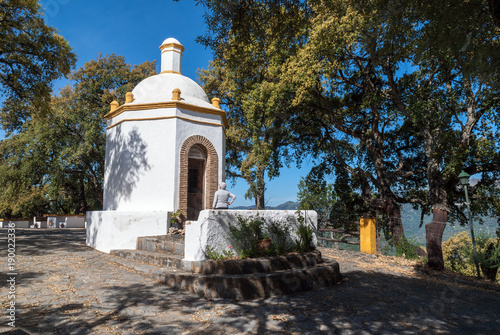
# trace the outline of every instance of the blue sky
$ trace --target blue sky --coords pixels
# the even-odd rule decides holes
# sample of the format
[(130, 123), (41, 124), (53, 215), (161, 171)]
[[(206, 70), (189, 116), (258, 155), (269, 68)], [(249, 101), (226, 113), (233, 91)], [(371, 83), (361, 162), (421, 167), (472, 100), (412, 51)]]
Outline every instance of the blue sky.
[[(77, 69), (86, 62), (97, 58), (99, 53), (123, 55), (127, 63), (139, 64), (145, 61), (157, 60), (157, 69), (159, 70), (160, 51), (159, 47), (165, 38), (174, 37), (184, 45), (185, 49), (183, 56), (183, 75), (197, 80), (197, 69), (207, 67), (212, 56), (211, 51), (196, 43), (195, 38), (205, 32), (203, 7), (195, 5), (195, 1), (183, 0), (177, 2), (170, 0), (120, 0), (44, 0), (40, 2), (46, 11), (46, 23), (57, 29), (68, 42), (78, 57)], [(312, 164), (306, 159), (301, 170), (294, 168), (282, 170), (281, 177), (268, 183), (266, 199), (267, 206), (275, 206), (288, 201), (295, 201), (300, 177), (306, 175)], [(243, 198), (248, 185), (240, 179), (234, 187), (228, 182), (228, 189), (238, 197), (234, 205), (253, 205), (252, 201)], [(56, 84), (55, 90), (65, 85), (66, 80), (60, 80)]]

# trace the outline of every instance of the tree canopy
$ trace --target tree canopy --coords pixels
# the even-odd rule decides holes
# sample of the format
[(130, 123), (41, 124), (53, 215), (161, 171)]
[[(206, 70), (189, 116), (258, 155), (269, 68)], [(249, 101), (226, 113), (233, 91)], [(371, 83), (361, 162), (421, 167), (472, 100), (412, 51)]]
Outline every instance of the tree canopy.
[(4, 101), (0, 113), (0, 120), (4, 129), (9, 133), (13, 131), (19, 131), (23, 126), (23, 122), (45, 112), (49, 104), (53, 81), (69, 73), (76, 61), (76, 57), (73, 53), (67, 41), (53, 28), (46, 25), (42, 16), (42, 9), (37, 0), (6, 0), (0, 2), (0, 94)]
[[(305, 18), (301, 30), (290, 30), (290, 44), (277, 50), (266, 49), (266, 60), (279, 56), (271, 79), (252, 76), (251, 89), (258, 88), (259, 94), (252, 94), (253, 103), (280, 116), (282, 132), (272, 132), (293, 145), (294, 151), (299, 157), (309, 153), (332, 171), (343, 170), (355, 181), (364, 200), (373, 207), (383, 210), (388, 217), (395, 242), (404, 236), (399, 207), (401, 203), (410, 203), (434, 214), (433, 222), (427, 226), (427, 246), (431, 265), (442, 269), (441, 236), (449, 214), (463, 220), (462, 208), (456, 204), (461, 197), (457, 176), (462, 168), (471, 174), (482, 174), (477, 189), (484, 188), (489, 201), (498, 197), (498, 173), (500, 165), (498, 131), (500, 34), (491, 17), (486, 0), (476, 0), (464, 2), (444, 1), (385, 0), (373, 1), (311, 0), (297, 5), (301, 10), (294, 14), (298, 20)], [(224, 50), (243, 43), (246, 54), (236, 53), (237, 58), (259, 59), (253, 48), (260, 42), (254, 38), (243, 41), (230, 39), (234, 26), (253, 37), (260, 28), (258, 20), (235, 24), (244, 14), (226, 11), (219, 19), (231, 26), (226, 35), (212, 42), (223, 41)], [(223, 71), (227, 70), (226, 53), (215, 53)], [(269, 1), (251, 1), (252, 6), (269, 6)], [(244, 116), (252, 114), (242, 103), (237, 103)], [(246, 78), (245, 70), (231, 69)], [(282, 50), (287, 50), (287, 57), (280, 57)], [(275, 17), (269, 17), (272, 22), (281, 20)], [(277, 5), (287, 9), (287, 3)], [(275, 37), (285, 41), (287, 37)]]
[(0, 165), (0, 185), (4, 191), (0, 196), (0, 212), (7, 216), (27, 216), (46, 213), (83, 213), (87, 210), (97, 210), (102, 208), (102, 202), (106, 124), (104, 116), (109, 110), (109, 105), (113, 100), (124, 101), (126, 93), (143, 79), (156, 73), (154, 61), (134, 66), (127, 64), (122, 56), (111, 55), (87, 62), (83, 67), (69, 75), (72, 84), (63, 88), (58, 95), (53, 96), (50, 106), (43, 117), (34, 118), (24, 122), (22, 129), (0, 143), (0, 153), (3, 159)]
[(281, 106), (287, 104), (287, 98), (273, 88), (277, 80), (282, 63), (297, 51), (304, 35), (307, 14), (301, 1), (200, 1), (208, 10), (206, 17), (207, 34), (198, 38), (200, 42), (214, 51), (214, 60), (208, 70), (200, 72), (205, 89), (210, 95), (222, 96), (222, 104), (228, 113), (229, 127), (227, 134), (227, 151), (228, 177), (242, 177), (250, 184), (246, 197), (254, 199), (257, 210), (265, 207), (265, 179), (278, 176), (281, 167), (288, 162), (289, 153), (288, 149), (289, 141), (282, 126), (285, 122)]

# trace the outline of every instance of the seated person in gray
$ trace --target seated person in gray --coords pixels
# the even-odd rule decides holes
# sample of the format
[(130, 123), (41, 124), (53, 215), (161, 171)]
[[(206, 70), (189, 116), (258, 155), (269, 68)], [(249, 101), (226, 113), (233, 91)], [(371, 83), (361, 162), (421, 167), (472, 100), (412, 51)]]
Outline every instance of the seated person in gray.
[[(214, 200), (213, 205), (213, 209), (228, 209), (228, 206), (232, 204), (236, 198), (236, 196), (232, 194), (228, 191), (226, 189), (227, 184), (223, 182), (219, 184), (219, 190), (215, 192)], [(233, 199), (229, 203), (229, 198)]]

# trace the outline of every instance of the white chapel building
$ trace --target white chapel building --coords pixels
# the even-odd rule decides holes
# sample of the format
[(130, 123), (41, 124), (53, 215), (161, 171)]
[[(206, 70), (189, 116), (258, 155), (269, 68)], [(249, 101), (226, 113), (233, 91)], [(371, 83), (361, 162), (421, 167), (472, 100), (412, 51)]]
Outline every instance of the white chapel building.
[(227, 121), (225, 113), (219, 106), (219, 99), (215, 98), (210, 102), (202, 88), (193, 80), (182, 75), (182, 56), (184, 48), (175, 38), (168, 38), (161, 44), (161, 73), (145, 79), (126, 95), (126, 102), (121, 106), (114, 100), (109, 113), (105, 117), (107, 121), (103, 211), (87, 212), (87, 245), (107, 253), (112, 249), (135, 248), (137, 237), (167, 234), (168, 213), (180, 209), (186, 214), (187, 220), (197, 220), (200, 210), (211, 208), (214, 194), (220, 181), (225, 180), (225, 132)]

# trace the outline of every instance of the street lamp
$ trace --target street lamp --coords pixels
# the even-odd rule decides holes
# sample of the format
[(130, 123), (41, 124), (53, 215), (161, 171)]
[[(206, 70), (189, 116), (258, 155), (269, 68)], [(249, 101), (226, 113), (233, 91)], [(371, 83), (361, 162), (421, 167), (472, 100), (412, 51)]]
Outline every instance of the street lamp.
[(466, 199), (466, 203), (468, 210), (468, 216), (471, 234), (472, 243), (473, 247), (474, 258), (477, 272), (477, 277), (480, 278), (480, 273), (478, 261), (477, 256), (475, 239), (473, 225), (469, 199), (468, 195), (468, 191), (469, 181), (470, 175), (466, 173), (466, 172), (462, 170), (458, 177), (460, 181), (461, 184), (463, 185)]

